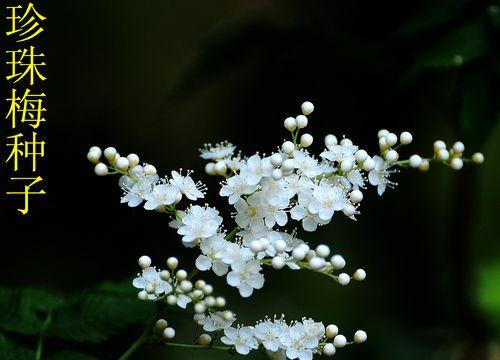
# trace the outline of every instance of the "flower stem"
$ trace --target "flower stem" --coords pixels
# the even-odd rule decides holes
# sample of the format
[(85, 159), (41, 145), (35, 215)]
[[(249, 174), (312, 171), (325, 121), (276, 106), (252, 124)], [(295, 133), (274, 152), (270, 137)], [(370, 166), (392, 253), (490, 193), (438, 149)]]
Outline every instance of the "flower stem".
[(150, 326), (147, 326), (144, 330), (142, 334), (140, 336), (127, 350), (119, 359), (120, 360), (126, 360), (130, 358), (134, 353), (148, 341), (150, 330)]
[(167, 342), (166, 344), (165, 342), (165, 346), (181, 348), (189, 349), (194, 350), (204, 350), (202, 349), (213, 350), (228, 351), (232, 348), (228, 346), (217, 346), (211, 345), (207, 346), (203, 345), (188, 344), (178, 343)]
[(241, 229), (237, 226), (230, 232), (230, 233), (226, 235), (225, 239), (229, 241), (230, 240), (232, 240)]
[(53, 313), (49, 312), (43, 324), (39, 334), (38, 342), (36, 351), (35, 356), (35, 360), (39, 360), (42, 358), (43, 346), (43, 338), (46, 331), (51, 324), (52, 322), (52, 314)]

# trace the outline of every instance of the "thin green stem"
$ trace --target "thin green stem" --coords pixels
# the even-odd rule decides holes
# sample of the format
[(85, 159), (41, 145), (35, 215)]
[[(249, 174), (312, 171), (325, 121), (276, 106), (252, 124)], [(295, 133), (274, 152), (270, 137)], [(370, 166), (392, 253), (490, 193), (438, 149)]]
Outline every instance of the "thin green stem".
[(225, 239), (229, 241), (232, 240), (241, 229), (238, 226), (234, 228), (230, 233), (226, 235)]
[(190, 344), (176, 343), (169, 342), (165, 343), (165, 346), (181, 348), (189, 349), (194, 350), (213, 350), (228, 351), (232, 348), (228, 346), (221, 346), (207, 345), (209, 346), (202, 345)]
[(39, 360), (42, 358), (43, 346), (43, 338), (45, 333), (51, 324), (52, 322), (52, 312), (49, 312), (43, 324), (39, 334), (37, 348), (35, 354), (35, 360)]
[(149, 325), (144, 329), (144, 330), (140, 336), (127, 350), (119, 359), (120, 360), (126, 360), (130, 358), (134, 353), (148, 341), (150, 332), (151, 329)]
[[(295, 263), (302, 269), (308, 270), (315, 273), (326, 276), (334, 280), (334, 281), (338, 282), (338, 276), (333, 274), (329, 272), (324, 272), (315, 270), (309, 267), (308, 263), (306, 262), (300, 261)], [(270, 259), (263, 259), (261, 262), (262, 265), (268, 266), (272, 266), (272, 260)]]

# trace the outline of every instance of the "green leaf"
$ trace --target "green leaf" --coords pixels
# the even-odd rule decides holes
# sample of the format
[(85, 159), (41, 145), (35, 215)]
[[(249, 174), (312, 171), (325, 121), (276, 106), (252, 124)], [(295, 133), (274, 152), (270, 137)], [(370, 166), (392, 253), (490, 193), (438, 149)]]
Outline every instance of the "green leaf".
[(35, 357), (35, 352), (27, 348), (21, 346), (10, 340), (0, 332), (0, 359), (5, 360), (33, 360)]
[(478, 276), (477, 297), (478, 305), (482, 311), (487, 316), (483, 317), (488, 320), (495, 327), (498, 334), (500, 334), (500, 300), (500, 283), (498, 280), (500, 277), (500, 262), (493, 262), (495, 263), (486, 264), (481, 267)]
[(416, 69), (421, 70), (427, 68), (445, 68), (461, 66), (477, 59), (484, 55), (488, 49), (488, 41), (487, 34), (482, 24), (478, 22), (470, 22), (457, 28), (439, 40), (435, 42), (419, 56), (416, 62)]

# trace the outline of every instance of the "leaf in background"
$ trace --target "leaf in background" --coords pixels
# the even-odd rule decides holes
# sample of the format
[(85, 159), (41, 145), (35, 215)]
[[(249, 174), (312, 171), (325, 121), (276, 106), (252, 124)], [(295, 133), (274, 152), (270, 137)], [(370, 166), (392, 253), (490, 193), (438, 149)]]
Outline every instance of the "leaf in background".
[(0, 359), (5, 360), (33, 360), (35, 357), (35, 352), (27, 348), (20, 346), (10, 340), (1, 333), (0, 334)]
[(488, 8), (488, 12), (490, 19), (491, 24), (496, 27), (499, 28), (500, 28), (500, 3), (496, 3), (498, 4), (490, 5)]
[(154, 308), (152, 304), (138, 301), (133, 290), (131, 296), (117, 293), (91, 293), (86, 295), (76, 303), (72, 305), (62, 309), (55, 315), (52, 325), (47, 331), (47, 336), (82, 342), (87, 342), (98, 343), (108, 340), (110, 337), (118, 334), (129, 326), (141, 322), (145, 322), (151, 315)]
[(417, 13), (406, 22), (398, 32), (402, 35), (407, 35), (421, 32), (432, 29), (450, 22), (468, 2), (467, 0), (446, 0), (442, 1), (427, 1)]
[(415, 66), (415, 70), (421, 70), (429, 68), (447, 68), (460, 66), (471, 62), (483, 56), (488, 51), (488, 37), (483, 25), (479, 22), (469, 22), (453, 30), (441, 39), (435, 42), (416, 59)]
[(61, 297), (44, 290), (30, 289), (7, 289), (0, 289), (0, 329), (27, 335), (33, 335), (39, 333), (45, 318), (44, 314), (54, 310), (62, 306), (63, 300)]
[(478, 275), (477, 289), (476, 287), (478, 306), (486, 316), (484, 318), (488, 320), (495, 328), (497, 333), (500, 334), (500, 303), (498, 299), (500, 299), (500, 282), (497, 280), (500, 279), (500, 261), (481, 266)]
[(44, 360), (97, 360), (99, 359), (95, 357), (84, 353), (69, 351), (64, 351), (44, 357)]

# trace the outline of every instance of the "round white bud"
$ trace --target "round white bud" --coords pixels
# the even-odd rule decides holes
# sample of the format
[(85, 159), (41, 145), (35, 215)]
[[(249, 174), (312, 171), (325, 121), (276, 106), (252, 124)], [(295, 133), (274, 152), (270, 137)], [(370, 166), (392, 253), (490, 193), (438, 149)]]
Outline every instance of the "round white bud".
[(162, 271), (161, 271), (159, 275), (160, 275), (160, 278), (164, 281), (169, 281), (171, 279), (171, 275), (169, 271), (165, 270), (164, 270)]
[(372, 158), (368, 158), (363, 162), (362, 166), (365, 171), (370, 171), (374, 169), (375, 167), (375, 162)]
[(315, 250), (317, 255), (323, 258), (325, 258), (329, 256), (330, 254), (330, 249), (327, 245), (323, 244), (321, 244), (317, 246)]
[(413, 139), (412, 133), (405, 131), (400, 134), (400, 143), (403, 145), (407, 145), (411, 143)]
[(304, 251), (304, 249), (300, 247), (296, 247), (292, 252), (292, 257), (297, 260), (301, 261), (302, 260), (306, 257), (306, 251)]
[(349, 275), (345, 273), (340, 273), (338, 277), (338, 281), (340, 285), (345, 286), (349, 284), (350, 282), (350, 277)]
[(259, 241), (261, 244), (261, 246), (263, 251), (267, 250), (270, 244), (269, 241), (265, 238), (260, 238)]
[(397, 143), (398, 139), (397, 135), (393, 133), (390, 133), (385, 136), (386, 144), (391, 147), (395, 145)]
[(152, 165), (149, 164), (144, 166), (144, 174), (148, 176), (155, 175), (157, 172), (156, 168)]
[(365, 342), (367, 339), (367, 334), (366, 332), (362, 330), (359, 330), (355, 332), (354, 337), (354, 342), (359, 344)]
[(357, 269), (354, 274), (353, 277), (355, 280), (359, 281), (363, 281), (366, 277), (366, 273), (364, 269)]
[(353, 190), (349, 195), (350, 200), (354, 203), (358, 203), (362, 201), (363, 197), (363, 193), (359, 190)]
[(107, 147), (104, 151), (104, 155), (107, 160), (111, 162), (115, 160), (115, 157), (117, 153), (117, 150), (113, 147)]
[(206, 282), (205, 281), (200, 279), (195, 282), (195, 288), (198, 289), (202, 289), (206, 284)]
[(322, 258), (317, 256), (313, 256), (309, 261), (308, 263), (310, 268), (314, 270), (319, 270), (325, 266), (325, 260)]
[(418, 166), (419, 170), (424, 171), (424, 172), (429, 170), (430, 164), (428, 160), (424, 159), (422, 159), (422, 161), (419, 167)]
[(293, 131), (297, 128), (297, 124), (296, 123), (295, 118), (291, 117), (289, 117), (284, 120), (284, 126), (287, 130), (292, 131)]
[(203, 302), (197, 302), (194, 306), (194, 311), (198, 314), (203, 314), (207, 309), (207, 307), (205, 303)]
[(170, 327), (166, 327), (168, 328), (164, 329), (163, 334), (164, 338), (169, 339), (173, 339), (175, 337), (175, 333), (176, 334), (174, 329)]
[(389, 131), (386, 129), (382, 129), (378, 131), (378, 138), (382, 138), (386, 136), (388, 133), (389, 135)]
[(139, 300), (143, 301), (147, 301), (149, 299), (148, 294), (146, 291), (143, 290), (139, 292), (138, 295), (137, 294)]
[(178, 259), (175, 257), (169, 257), (167, 260), (167, 265), (170, 270), (175, 270), (177, 267), (179, 263)]
[(262, 251), (262, 245), (260, 241), (258, 240), (253, 240), (250, 244), (249, 249), (254, 253), (258, 253)]
[(307, 116), (308, 115), (310, 115), (314, 110), (314, 106), (311, 102), (307, 101), (301, 105), (301, 107), (302, 113)]
[(339, 330), (337, 326), (333, 324), (327, 325), (325, 333), (327, 338), (333, 338), (337, 335)]
[(385, 155), (385, 157), (386, 161), (391, 162), (396, 162), (398, 160), (399, 156), (398, 152), (395, 150), (389, 150)]
[(342, 348), (347, 344), (347, 340), (345, 336), (343, 335), (338, 335), (334, 337), (333, 343), (336, 348)]
[(199, 299), (203, 298), (204, 294), (202, 290), (198, 289), (195, 289), (193, 292), (193, 298)]
[(276, 252), (279, 253), (283, 252), (287, 248), (287, 244), (284, 240), (280, 239), (273, 243), (273, 246)]
[(167, 326), (168, 328), (168, 322), (164, 319), (158, 319), (155, 324), (156, 329), (160, 331), (163, 331)]
[(336, 136), (332, 134), (327, 134), (329, 135), (326, 135), (324, 140), (325, 146), (330, 147), (328, 146), (333, 146), (338, 144), (338, 141)]
[(458, 158), (453, 158), (450, 162), (450, 167), (455, 170), (459, 170), (462, 169), (463, 165), (463, 163), (462, 159)]
[(177, 296), (173, 295), (168, 295), (166, 301), (167, 299), (167, 304), (172, 306), (177, 304)]
[(293, 171), (295, 168), (295, 161), (292, 159), (286, 159), (282, 164), (282, 169), (286, 172)]
[(182, 280), (180, 284), (180, 289), (184, 292), (186, 293), (192, 290), (193, 289), (193, 285), (191, 281), (187, 280)]
[(335, 346), (332, 343), (328, 343), (324, 345), (323, 350), (323, 354), (326, 356), (331, 356), (335, 355), (336, 351), (336, 350)]
[(282, 164), (283, 160), (283, 156), (279, 153), (275, 153), (270, 157), (270, 161), (273, 166), (280, 166)]
[(108, 167), (103, 163), (97, 163), (94, 169), (95, 174), (98, 176), (106, 176), (108, 173)]
[(224, 307), (225, 305), (226, 307), (226, 302), (225, 298), (221, 297), (217, 297), (216, 300), (216, 301), (215, 305), (220, 308)]
[(449, 150), (443, 149), (439, 149), (437, 153), (437, 159), (440, 160), (444, 161), (448, 160), (450, 155), (448, 151)]
[(156, 289), (154, 285), (150, 283), (148, 284), (147, 284), (144, 290), (149, 294), (151, 294), (155, 293)]
[(145, 255), (144, 255), (140, 257), (138, 261), (139, 266), (143, 269), (149, 268), (151, 265), (152, 261), (150, 257)]
[(201, 334), (198, 339), (198, 344), (204, 346), (206, 346), (210, 344), (212, 340), (211, 336), (208, 334)]
[(140, 161), (140, 159), (138, 155), (134, 153), (132, 153), (128, 155), (127, 158), (128, 159), (130, 168), (132, 168), (138, 165)]
[(271, 262), (273, 268), (277, 270), (278, 270), (282, 269), (285, 265), (285, 260), (280, 256), (274, 256)]
[(434, 152), (437, 152), (442, 149), (446, 149), (446, 143), (444, 141), (440, 140), (436, 140), (433, 145)]
[(356, 209), (353, 205), (349, 204), (347, 204), (342, 210), (342, 211), (346, 216), (350, 217), (356, 214)]
[(368, 154), (365, 150), (361, 149), (355, 153), (355, 158), (358, 162), (362, 163), (363, 162), (368, 158)]
[(335, 256), (334, 254), (330, 260), (330, 261), (334, 270), (339, 270), (345, 267), (346, 263), (345, 259), (340, 255), (336, 254)]
[(463, 143), (459, 141), (454, 143), (452, 148), (453, 148), (454, 153), (459, 154), (463, 153), (465, 149), (465, 147)]
[(310, 250), (310, 247), (305, 243), (303, 243), (298, 246), (299, 247), (306, 253)]
[(215, 306), (216, 304), (216, 300), (213, 296), (209, 296), (205, 298), (204, 301), (207, 307), (211, 308)]
[(128, 168), (130, 164), (128, 159), (124, 157), (119, 157), (116, 161), (116, 167), (121, 170), (126, 171)]
[(484, 155), (482, 153), (478, 152), (477, 152), (472, 155), (472, 161), (477, 164), (482, 164), (484, 161)]
[(283, 177), (283, 171), (280, 169), (274, 169), (271, 174), (272, 178), (277, 181), (281, 180)]
[(287, 154), (292, 154), (295, 149), (295, 145), (290, 141), (285, 141), (282, 145), (282, 150)]
[(185, 280), (186, 279), (188, 274), (187, 273), (185, 270), (178, 270), (175, 275), (176, 279), (179, 281)]
[(89, 150), (89, 152), (95, 152), (99, 153), (99, 156), (102, 156), (102, 151), (100, 147), (98, 146), (92, 146)]
[(93, 164), (95, 164), (99, 163), (99, 162), (101, 155), (98, 151), (89, 151), (87, 155), (87, 159)]
[(225, 162), (223, 161), (219, 161), (215, 164), (214, 168), (215, 172), (219, 175), (225, 175), (227, 171), (227, 166)]
[(347, 172), (351, 170), (352, 170), (353, 166), (354, 166), (353, 162), (349, 160), (343, 160), (340, 167), (343, 172)]
[(385, 137), (381, 137), (383, 138), (379, 138), (379, 147), (381, 151), (385, 150), (389, 148), (389, 145), (388, 145)]
[(422, 163), (422, 159), (420, 155), (415, 154), (411, 156), (410, 155), (409, 162), (410, 167), (414, 168), (418, 168), (421, 164)]
[(353, 144), (353, 142), (348, 138), (344, 138), (340, 141), (340, 145), (345, 146), (352, 146)]
[(212, 285), (211, 285), (208, 284), (203, 287), (203, 291), (205, 294), (206, 295), (210, 295), (212, 294), (214, 290)]
[(210, 162), (205, 165), (205, 170), (206, 174), (211, 175), (216, 175), (217, 173), (216, 169), (215, 168), (215, 163)]
[(301, 128), (305, 128), (308, 124), (308, 120), (306, 116), (302, 115), (298, 115), (295, 120), (298, 128), (301, 129)]
[(307, 133), (306, 133), (302, 135), (300, 139), (300, 143), (301, 147), (309, 147), (313, 142), (313, 136)]
[(226, 310), (225, 312), (224, 310), (223, 316), (227, 321), (234, 320), (234, 313), (231, 311), (230, 310)]

